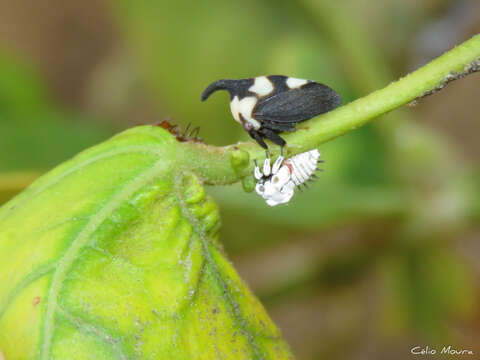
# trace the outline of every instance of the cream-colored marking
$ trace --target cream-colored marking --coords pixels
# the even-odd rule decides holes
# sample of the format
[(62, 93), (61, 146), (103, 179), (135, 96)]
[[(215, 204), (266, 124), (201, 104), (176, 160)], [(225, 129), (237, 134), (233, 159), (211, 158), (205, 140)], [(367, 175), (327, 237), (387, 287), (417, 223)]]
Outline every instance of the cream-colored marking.
[(255, 77), (254, 83), (248, 90), (251, 92), (255, 93), (259, 96), (265, 96), (272, 92), (274, 88), (272, 83), (271, 82), (266, 76)]
[(289, 77), (286, 82), (287, 86), (291, 89), (294, 89), (299, 88), (309, 82), (308, 80), (295, 78)]
[(235, 96), (230, 103), (231, 111), (233, 116), (235, 120), (241, 124), (240, 113), (244, 119), (252, 125), (255, 130), (258, 130), (262, 125), (256, 120), (252, 118), (252, 112), (257, 102), (257, 98), (252, 96), (253, 97), (246, 97), (241, 100), (239, 100), (238, 96)]
[(264, 162), (263, 171), (264, 176), (269, 176), (271, 173), (271, 167), (270, 158), (267, 157)]

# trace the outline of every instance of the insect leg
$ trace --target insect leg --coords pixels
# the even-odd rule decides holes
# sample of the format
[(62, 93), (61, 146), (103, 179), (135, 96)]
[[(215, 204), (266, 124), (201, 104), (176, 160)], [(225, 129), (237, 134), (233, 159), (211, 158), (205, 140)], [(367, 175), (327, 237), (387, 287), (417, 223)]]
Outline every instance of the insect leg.
[(284, 139), (279, 136), (275, 131), (265, 128), (261, 128), (263, 129), (260, 129), (262, 135), (263, 135), (274, 143), (282, 147), (285, 146), (286, 143)]
[(254, 130), (253, 130), (249, 132), (249, 134), (259, 145), (265, 149), (268, 149), (268, 147), (264, 141), (262, 135), (258, 132)]
[(263, 171), (264, 176), (269, 176), (271, 173), (271, 167), (270, 158), (267, 150), (266, 154), (266, 158), (264, 162)]
[(191, 123), (188, 123), (182, 135), (183, 138), (186, 138), (190, 127), (191, 125)]
[(190, 132), (189, 137), (194, 139), (198, 137), (200, 128), (198, 125), (197, 127), (196, 127)]
[(260, 180), (262, 177), (263, 176), (261, 172), (259, 167), (258, 166), (256, 159), (254, 161), (255, 165), (254, 172), (254, 177), (258, 180)]
[[(275, 162), (272, 168), (272, 174), (276, 174), (280, 168), (283, 162), (283, 158), (284, 159), (282, 155), (280, 155)], [(282, 152), (283, 154), (283, 151)]]

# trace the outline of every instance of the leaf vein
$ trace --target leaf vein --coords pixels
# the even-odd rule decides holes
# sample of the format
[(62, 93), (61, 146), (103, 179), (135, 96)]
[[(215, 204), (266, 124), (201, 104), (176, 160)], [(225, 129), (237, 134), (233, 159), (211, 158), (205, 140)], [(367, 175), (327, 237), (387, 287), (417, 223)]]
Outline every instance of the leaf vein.
[(231, 295), (231, 291), (228, 284), (223, 278), (219, 269), (212, 257), (209, 247), (209, 240), (198, 220), (193, 214), (191, 214), (185, 202), (181, 196), (181, 190), (178, 185), (182, 182), (177, 180), (175, 182), (177, 198), (182, 213), (190, 222), (194, 231), (198, 234), (202, 248), (202, 252), (205, 258), (206, 262), (214, 273), (218, 283), (224, 291), (224, 294), (228, 303), (233, 311), (235, 321), (241, 332), (245, 337), (252, 348), (254, 359), (262, 359), (264, 358), (257, 343), (255, 342), (254, 335), (249, 328), (244, 325), (246, 321), (243, 317), (239, 308), (240, 306)]
[(142, 174), (138, 176), (118, 191), (97, 213), (92, 215), (91, 219), (72, 241), (72, 243), (58, 263), (54, 273), (48, 294), (44, 324), (43, 329), (43, 338), (40, 356), (41, 360), (47, 360), (50, 354), (50, 350), (54, 329), (54, 320), (55, 310), (57, 307), (58, 297), (63, 284), (63, 281), (82, 248), (89, 243), (90, 237), (98, 227), (124, 200), (132, 195), (155, 177), (164, 171), (165, 166), (165, 162), (160, 159), (152, 166)]
[[(96, 156), (87, 159), (59, 174), (55, 177), (38, 188), (31, 192), (27, 192), (14, 206), (15, 208), (19, 208), (29, 201), (29, 200), (57, 183), (64, 178), (73, 173), (82, 169), (82, 168), (104, 159), (125, 153), (130, 153), (141, 152), (155, 154), (159, 155), (158, 146), (135, 145), (102, 153)], [(12, 205), (8, 203), (0, 209), (0, 221), (8, 217)]]
[(119, 345), (121, 339), (116, 339), (110, 335), (107, 331), (87, 322), (80, 318), (76, 317), (61, 307), (62, 306), (57, 305), (57, 312), (70, 322), (73, 325), (85, 331), (85, 332), (97, 335), (101, 340), (111, 346), (118, 355), (119, 359), (126, 360), (127, 358)]
[(57, 262), (52, 262), (54, 263), (50, 263), (42, 265), (34, 271), (35, 272), (30, 273), (21, 280), (19, 282), (12, 292), (9, 294), (7, 299), (4, 305), (0, 310), (0, 320), (4, 314), (16, 297), (20, 294), (22, 290), (35, 281), (43, 276), (47, 274), (55, 268)]

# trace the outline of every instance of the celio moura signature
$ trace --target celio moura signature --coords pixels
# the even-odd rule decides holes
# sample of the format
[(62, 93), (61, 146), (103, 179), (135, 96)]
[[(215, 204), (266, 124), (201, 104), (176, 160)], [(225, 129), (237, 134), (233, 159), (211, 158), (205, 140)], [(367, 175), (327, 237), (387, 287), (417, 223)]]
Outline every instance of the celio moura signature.
[(415, 355), (434, 355), (438, 354), (459, 355), (474, 355), (473, 351), (472, 350), (464, 349), (455, 349), (451, 345), (447, 346), (443, 346), (443, 347), (439, 352), (438, 350), (434, 348), (430, 348), (429, 346), (422, 347), (420, 346), (416, 346), (411, 349), (411, 353)]

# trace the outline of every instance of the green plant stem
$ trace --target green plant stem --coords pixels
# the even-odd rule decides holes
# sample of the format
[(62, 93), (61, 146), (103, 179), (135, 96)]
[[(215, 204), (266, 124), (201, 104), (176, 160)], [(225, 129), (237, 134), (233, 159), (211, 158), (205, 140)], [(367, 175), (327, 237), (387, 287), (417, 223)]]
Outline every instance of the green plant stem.
[[(480, 34), (468, 40), (405, 77), (385, 87), (326, 114), (321, 115), (306, 122), (297, 128), (296, 132), (283, 136), (288, 143), (287, 152), (289, 156), (315, 148), (321, 144), (356, 129), (377, 117), (410, 102), (416, 98), (444, 83), (449, 74), (453, 72), (462, 72), (472, 64), (480, 59)], [(262, 148), (252, 142), (247, 142), (221, 148), (200, 144), (184, 143), (179, 152), (184, 164), (199, 175), (206, 184), (228, 184), (237, 182), (242, 178), (252, 173), (253, 167), (252, 159), (261, 159), (265, 156)], [(232, 157), (235, 153), (238, 158), (244, 157), (243, 166), (232, 166)], [(277, 146), (271, 146), (273, 154), (278, 154)]]

